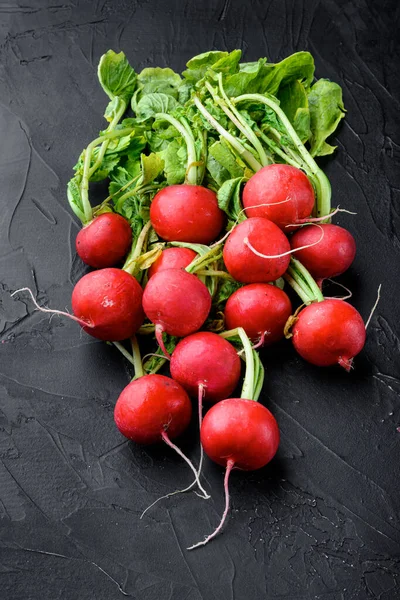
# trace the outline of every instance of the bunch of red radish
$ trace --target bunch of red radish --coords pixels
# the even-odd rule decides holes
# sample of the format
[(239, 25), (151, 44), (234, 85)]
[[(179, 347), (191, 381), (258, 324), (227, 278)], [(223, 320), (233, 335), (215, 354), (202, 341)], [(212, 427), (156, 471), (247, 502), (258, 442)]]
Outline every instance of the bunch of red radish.
[[(166, 247), (147, 271), (147, 282), (144, 289), (130, 273), (115, 267), (128, 253), (132, 240), (130, 224), (117, 213), (107, 212), (97, 217), (79, 232), (76, 243), (77, 252), (84, 262), (97, 269), (84, 276), (74, 288), (72, 298), (73, 313), (86, 332), (99, 339), (116, 342), (134, 338), (146, 318), (154, 324), (157, 341), (170, 361), (171, 378), (157, 374), (144, 375), (140, 365), (135, 378), (122, 392), (115, 406), (115, 423), (124, 436), (140, 444), (151, 444), (163, 440), (189, 461), (171, 440), (183, 433), (190, 421), (193, 410), (189, 396), (198, 397), (201, 445), (212, 460), (226, 468), (225, 482), (226, 506), (222, 520), (216, 531), (196, 546), (206, 543), (220, 531), (229, 507), (228, 478), (232, 469), (254, 470), (265, 466), (276, 453), (279, 441), (279, 430), (274, 416), (254, 398), (252, 386), (247, 384), (245, 396), (240, 398), (231, 397), (239, 382), (241, 367), (237, 349), (225, 337), (202, 329), (210, 312), (212, 301), (210, 293), (201, 278), (185, 269), (198, 257), (192, 249), (180, 247)], [(344, 273), (355, 257), (355, 242), (350, 233), (341, 227), (328, 223), (329, 215), (322, 219), (311, 218), (315, 200), (313, 187), (305, 174), (297, 168), (282, 164), (272, 164), (261, 169), (245, 185), (242, 199), (246, 219), (232, 228), (228, 235), (221, 239), (226, 215), (219, 209), (215, 192), (197, 185), (173, 185), (158, 191), (152, 202), (150, 212), (151, 227), (162, 241), (223, 245), (223, 260), (230, 277), (243, 285), (227, 299), (224, 313), (225, 329), (246, 333), (255, 347), (270, 345), (288, 335), (300, 355), (314, 365), (323, 366), (338, 364), (349, 370), (354, 357), (363, 349), (366, 332), (362, 318), (350, 304), (340, 299), (325, 299), (321, 292), (323, 280)], [(307, 305), (292, 315), (292, 305), (287, 293), (272, 283), (283, 276)], [(181, 338), (170, 358), (164, 346), (163, 333)], [(200, 470), (190, 464), (203, 497), (209, 497), (200, 482)], [(202, 400), (214, 405), (202, 420)], [(302, 276), (307, 284), (302, 289)], [(298, 259), (293, 263), (292, 253)], [(246, 363), (251, 359), (247, 352)]]

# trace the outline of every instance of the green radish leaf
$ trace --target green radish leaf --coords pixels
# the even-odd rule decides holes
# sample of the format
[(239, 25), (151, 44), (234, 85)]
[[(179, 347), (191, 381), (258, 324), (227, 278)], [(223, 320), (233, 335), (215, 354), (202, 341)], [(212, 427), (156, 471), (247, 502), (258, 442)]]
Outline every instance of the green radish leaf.
[(141, 154), (141, 170), (142, 174), (139, 182), (139, 186), (142, 187), (152, 182), (159, 177), (163, 171), (164, 167), (164, 161), (157, 153), (153, 153), (148, 156)]
[(241, 189), (242, 185), (247, 179), (243, 177), (227, 180), (218, 191), (217, 196), (219, 208), (228, 215), (228, 225), (227, 229), (231, 229), (233, 225), (246, 219), (241, 200)]
[(228, 172), (231, 178), (238, 177), (242, 177), (244, 173), (244, 165), (239, 163), (238, 158), (231, 149), (226, 142), (222, 141), (218, 141), (209, 146), (209, 155), (213, 157), (219, 164), (222, 167)]
[(319, 79), (312, 87), (308, 97), (310, 111), (311, 125), (310, 154), (313, 156), (322, 156), (332, 154), (336, 148), (327, 143), (326, 139), (333, 134), (342, 118), (346, 115), (342, 97), (342, 90), (339, 85), (326, 79)]
[(171, 242), (170, 245), (176, 247), (180, 247), (187, 248), (191, 249), (201, 256), (205, 255), (206, 254), (210, 251), (210, 247), (206, 245), (200, 244), (181, 242)]
[(181, 138), (176, 138), (171, 141), (163, 150), (157, 153), (164, 163), (164, 172), (168, 185), (180, 184), (184, 182), (186, 173), (187, 163), (187, 152), (186, 145)]
[(173, 96), (176, 100), (178, 97), (178, 89), (182, 82), (181, 76), (169, 68), (163, 68), (157, 67), (155, 68), (145, 68), (138, 75), (138, 83), (140, 87), (140, 95), (142, 96), (153, 93), (161, 93)]
[(76, 175), (67, 183), (67, 195), (70, 206), (73, 211), (83, 223), (85, 220), (84, 209), (83, 207), (80, 188), (81, 180), (81, 175)]
[(217, 291), (214, 296), (213, 301), (213, 305), (220, 309), (221, 309), (228, 299), (236, 290), (240, 288), (244, 285), (232, 279), (232, 280), (223, 279), (218, 287)]
[(302, 142), (304, 143), (311, 137), (310, 120), (310, 113), (307, 93), (301, 81), (295, 80), (286, 85), (279, 90), (279, 96), (280, 106), (289, 119)]
[(178, 103), (173, 96), (163, 93), (151, 93), (142, 97), (137, 104), (136, 109), (137, 118), (139, 122), (152, 118), (154, 118), (157, 113), (168, 113), (173, 111), (178, 105)]
[(117, 96), (121, 98), (127, 106), (136, 87), (137, 77), (135, 71), (130, 65), (123, 52), (116, 53), (111, 49), (101, 57), (98, 67), (98, 78), (103, 89), (112, 101)]
[(203, 78), (208, 68), (218, 64), (218, 62), (227, 59), (230, 53), (222, 51), (210, 51), (198, 55), (194, 57), (187, 62), (187, 69), (182, 74), (185, 79), (194, 83), (196, 83)]

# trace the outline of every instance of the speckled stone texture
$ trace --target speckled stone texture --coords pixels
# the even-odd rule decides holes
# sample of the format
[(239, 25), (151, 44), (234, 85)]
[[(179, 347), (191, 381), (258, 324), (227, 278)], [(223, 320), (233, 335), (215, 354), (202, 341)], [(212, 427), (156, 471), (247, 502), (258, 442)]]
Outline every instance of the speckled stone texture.
[[(398, 1), (287, 0), (249, 1), (84, 0), (9, 2), (0, 2), (0, 564), (0, 597), (5, 600), (116, 600), (125, 597), (137, 600), (395, 600), (399, 598), (400, 548), (400, 445), (399, 276), (400, 249), (399, 48), (395, 43), (400, 14)], [(274, 62), (297, 50), (309, 50), (315, 56), (317, 77), (329, 77), (343, 86), (347, 115), (336, 136), (337, 155), (322, 161), (333, 186), (333, 203), (358, 213), (356, 217), (340, 213), (336, 222), (349, 228), (357, 240), (358, 252), (353, 268), (339, 280), (354, 291), (352, 302), (366, 319), (382, 282), (382, 298), (368, 331), (368, 341), (352, 372), (313, 368), (296, 356), (289, 342), (261, 353), (267, 374), (262, 400), (277, 416), (283, 436), (277, 458), (267, 467), (255, 473), (233, 473), (231, 480), (232, 512), (224, 534), (207, 546), (190, 553), (184, 548), (201, 539), (216, 526), (223, 508), (222, 470), (207, 461), (204, 478), (214, 497), (208, 503), (191, 494), (162, 502), (140, 521), (141, 511), (161, 494), (188, 485), (192, 476), (182, 461), (166, 448), (139, 448), (124, 440), (113, 423), (113, 407), (120, 391), (129, 382), (130, 370), (116, 350), (81, 333), (76, 323), (36, 313), (27, 298), (10, 299), (10, 291), (30, 285), (42, 303), (62, 309), (69, 307), (72, 286), (85, 271), (73, 252), (78, 225), (67, 204), (65, 187), (79, 153), (103, 126), (106, 98), (96, 79), (98, 57), (109, 48), (123, 49), (136, 69), (157, 65), (182, 70), (187, 59), (204, 50), (242, 48), (247, 61), (266, 55)], [(196, 424), (180, 443), (195, 460), (198, 454)], [(98, 187), (95, 193), (102, 199), (104, 190)]]

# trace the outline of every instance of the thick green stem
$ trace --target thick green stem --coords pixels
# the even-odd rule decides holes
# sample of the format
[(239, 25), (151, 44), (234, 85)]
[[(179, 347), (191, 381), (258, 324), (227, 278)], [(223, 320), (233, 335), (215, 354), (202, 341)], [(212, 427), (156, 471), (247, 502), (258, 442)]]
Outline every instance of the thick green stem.
[(134, 361), (134, 357), (130, 354), (120, 342), (112, 342), (113, 344), (129, 362), (133, 365), (135, 365)]
[(144, 373), (141, 356), (139, 345), (137, 339), (134, 334), (131, 338), (132, 352), (133, 362), (135, 373), (134, 379), (138, 379), (140, 377), (144, 375)]
[[(261, 363), (255, 365), (254, 355), (258, 356), (253, 350), (251, 342), (243, 328), (239, 327), (239, 328), (234, 329), (220, 333), (220, 337), (227, 339), (234, 337), (239, 337), (241, 341), (245, 355), (246, 370), (242, 388), (241, 397), (248, 399), (257, 400), (259, 395), (259, 390), (257, 396), (257, 391), (260, 386), (259, 383), (260, 375), (259, 368), (263, 368)], [(262, 374), (262, 380), (263, 378), (263, 372)]]
[(149, 233), (151, 227), (151, 223), (152, 222), (148, 221), (141, 231), (136, 243), (129, 254), (123, 266), (123, 270), (133, 275), (135, 271), (136, 261), (141, 254), (145, 245), (147, 237)]
[(134, 130), (131, 128), (127, 128), (115, 131), (112, 131), (101, 136), (92, 141), (87, 147), (84, 153), (84, 162), (82, 178), (80, 187), (82, 204), (84, 209), (85, 223), (86, 224), (92, 220), (93, 214), (88, 195), (90, 166), (92, 157), (92, 153), (95, 147), (101, 144), (105, 141), (126, 135), (129, 135)]
[(272, 161), (265, 151), (257, 136), (228, 97), (223, 87), (223, 82), (222, 73), (218, 73), (218, 79), (219, 89), (223, 99), (226, 103), (226, 107), (220, 98), (216, 101), (228, 117), (235, 123), (238, 128), (254, 147), (260, 159), (261, 164), (264, 166), (271, 163)]
[(292, 257), (291, 260), (290, 265), (287, 272), (293, 279), (308, 295), (311, 299), (311, 301), (320, 302), (324, 300), (324, 297), (318, 285), (306, 268), (302, 264), (300, 261)]
[(187, 128), (178, 120), (170, 115), (165, 113), (156, 113), (155, 119), (167, 121), (174, 126), (184, 139), (187, 150), (187, 158), (186, 183), (192, 185), (197, 185), (197, 157), (193, 133), (188, 132)]
[(301, 141), (289, 120), (279, 105), (268, 97), (260, 94), (245, 94), (235, 98), (233, 102), (238, 103), (244, 101), (255, 101), (263, 103), (272, 109), (277, 115), (284, 126), (288, 134), (291, 138), (299, 154), (309, 168), (312, 176), (314, 177), (314, 184), (316, 188), (317, 198), (317, 216), (322, 216), (329, 215), (331, 208), (331, 189), (329, 181), (326, 176), (309, 153)]
[(247, 164), (251, 167), (253, 171), (261, 170), (262, 166), (255, 158), (243, 145), (237, 138), (224, 129), (216, 119), (210, 114), (197, 96), (194, 96), (194, 102), (200, 112), (205, 118), (218, 132), (237, 152)]
[(286, 273), (282, 276), (297, 294), (300, 298), (304, 304), (309, 304), (313, 301), (312, 297), (310, 297), (308, 288), (307, 287), (307, 291), (294, 280), (292, 276), (287, 273)]
[(235, 281), (227, 272), (223, 271), (216, 270), (210, 269), (200, 269), (195, 271), (198, 276), (206, 276), (222, 278), (231, 281)]
[(197, 273), (197, 271), (202, 270), (209, 264), (215, 261), (221, 257), (221, 245), (217, 245), (204, 254), (196, 258), (187, 266), (185, 270), (190, 273)]

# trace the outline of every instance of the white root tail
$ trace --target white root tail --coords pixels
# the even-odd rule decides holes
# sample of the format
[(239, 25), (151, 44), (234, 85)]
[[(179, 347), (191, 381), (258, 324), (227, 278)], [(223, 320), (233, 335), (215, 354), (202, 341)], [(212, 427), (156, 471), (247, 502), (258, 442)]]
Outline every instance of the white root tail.
[(90, 328), (94, 328), (94, 322), (85, 321), (69, 313), (64, 311), (56, 310), (51, 309), (40, 306), (35, 298), (33, 293), (30, 288), (25, 287), (15, 291), (10, 295), (13, 297), (18, 294), (22, 292), (28, 292), (34, 305), (36, 309), (43, 313), (48, 313), (53, 315), (57, 315), (64, 316), (78, 323), (83, 327)]
[(224, 480), (225, 502), (225, 508), (220, 522), (218, 526), (213, 533), (207, 536), (204, 540), (193, 545), (187, 548), (187, 550), (192, 550), (201, 546), (205, 545), (219, 534), (222, 529), (227, 517), (229, 510), (230, 501), (229, 490), (228, 483), (229, 485), (229, 477), (231, 472), (234, 467), (234, 460), (228, 460), (226, 468)]

